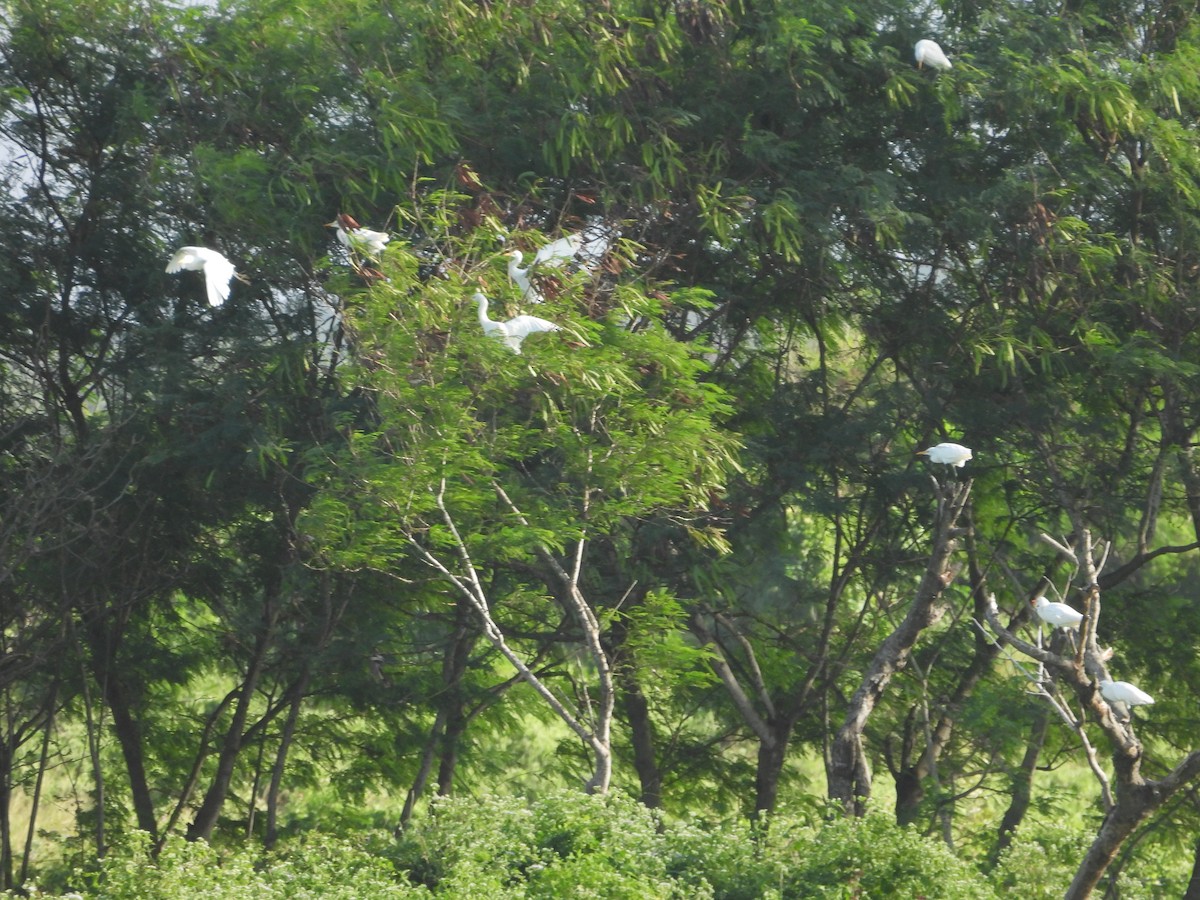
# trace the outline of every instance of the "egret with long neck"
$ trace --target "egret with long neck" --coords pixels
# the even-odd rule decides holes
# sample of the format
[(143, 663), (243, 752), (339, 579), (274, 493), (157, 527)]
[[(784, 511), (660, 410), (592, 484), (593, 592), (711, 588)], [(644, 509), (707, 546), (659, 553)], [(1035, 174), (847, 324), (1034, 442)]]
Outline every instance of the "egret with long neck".
[(522, 342), (532, 333), (562, 330), (561, 327), (545, 319), (529, 315), (520, 315), (505, 321), (492, 320), (488, 316), (489, 300), (483, 293), (476, 291), (473, 298), (478, 307), (478, 318), (485, 335), (499, 338), (515, 353), (520, 354)]

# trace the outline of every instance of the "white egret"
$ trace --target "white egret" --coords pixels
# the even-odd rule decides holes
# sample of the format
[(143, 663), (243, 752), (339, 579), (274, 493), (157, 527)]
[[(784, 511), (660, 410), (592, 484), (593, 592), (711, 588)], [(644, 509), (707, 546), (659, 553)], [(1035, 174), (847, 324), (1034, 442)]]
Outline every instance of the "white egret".
[(968, 460), (972, 459), (972, 450), (956, 443), (948, 442), (943, 442), (925, 450), (917, 451), (917, 455), (926, 455), (931, 463), (951, 465), (962, 468)]
[(923, 39), (916, 42), (914, 49), (914, 53), (918, 68), (926, 65), (941, 70), (951, 69), (952, 65), (940, 46), (935, 41), (928, 39)]
[(1048, 601), (1044, 596), (1039, 595), (1031, 602), (1039, 618), (1053, 627), (1077, 627), (1083, 619), (1083, 615), (1065, 603)]
[(231, 281), (235, 277), (246, 282), (244, 277), (237, 274), (232, 263), (219, 252), (204, 247), (194, 246), (184, 246), (175, 253), (167, 264), (165, 271), (169, 274), (175, 274), (183, 270), (202, 271), (205, 277), (207, 292), (207, 299), (210, 306), (219, 307), (229, 298)]
[(1103, 680), (1099, 682), (1100, 692), (1104, 699), (1110, 702), (1118, 702), (1123, 703), (1131, 707), (1141, 705), (1152, 705), (1155, 701), (1151, 696), (1132, 684), (1122, 681)]
[(362, 227), (353, 217), (344, 213), (339, 213), (336, 218), (324, 227), (335, 227), (338, 240), (347, 248), (372, 257), (378, 257), (384, 250), (391, 238), (389, 234)]
[(521, 290), (522, 298), (534, 302), (541, 302), (542, 298), (532, 283), (531, 274), (540, 268), (560, 268), (575, 260), (589, 269), (600, 262), (613, 239), (616, 231), (594, 222), (580, 232), (564, 236), (539, 248), (528, 266), (522, 269), (524, 254), (516, 250), (509, 252), (508, 273), (511, 279)]
[(520, 354), (522, 341), (532, 333), (562, 330), (560, 326), (539, 317), (528, 315), (519, 315), (504, 322), (492, 320), (487, 316), (489, 300), (482, 292), (476, 292), (473, 297), (478, 306), (478, 318), (485, 334), (499, 338), (515, 353)]

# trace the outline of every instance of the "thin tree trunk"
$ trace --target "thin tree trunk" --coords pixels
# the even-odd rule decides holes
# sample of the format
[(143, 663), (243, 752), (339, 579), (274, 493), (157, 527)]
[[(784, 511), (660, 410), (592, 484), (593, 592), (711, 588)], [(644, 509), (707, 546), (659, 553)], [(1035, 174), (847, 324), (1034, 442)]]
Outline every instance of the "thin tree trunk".
[(462, 738), (466, 729), (466, 719), (461, 704), (461, 698), (458, 698), (459, 702), (447, 710), (445, 725), (439, 744), (440, 751), (438, 758), (437, 790), (438, 796), (449, 796), (453, 793), (454, 781)]
[(274, 632), (276, 613), (272, 596), (265, 603), (263, 626), (257, 638), (247, 672), (242, 684), (232, 720), (226, 732), (218, 759), (216, 772), (201, 804), (187, 832), (188, 841), (209, 840), (216, 825), (231, 782), (237, 758), (243, 746), (245, 726), (251, 705), (265, 662), (266, 652)]
[(649, 704), (634, 673), (623, 666), (618, 672), (616, 680), (623, 708), (629, 725), (634, 767), (640, 782), (640, 800), (647, 808), (659, 808), (662, 804), (662, 775), (657, 760), (653, 724), (650, 717)]
[(52, 683), (47, 705), (47, 716), (43, 731), (43, 741), (31, 804), (30, 813), (18, 885), (23, 885), (26, 881), (32, 854), (33, 843), (36, 832), (36, 823), (39, 810), (45, 772), (47, 772), (53, 728), (56, 716), (56, 708), (59, 683), (56, 678)]
[(1003, 816), (998, 831), (997, 841), (990, 855), (992, 866), (998, 862), (1001, 855), (1010, 845), (1031, 804), (1033, 776), (1047, 735), (1051, 712), (1047, 706), (1039, 706), (1032, 723), (1025, 753), (1019, 767), (1012, 777), (1010, 784), (1010, 803)]
[[(87, 740), (94, 785), (93, 796), (95, 810), (93, 833), (97, 857), (102, 857), (106, 854), (105, 814), (104, 810), (105, 796), (105, 782), (100, 753), (100, 739), (99, 730), (102, 723), (96, 719), (95, 704), (90, 690), (88, 673), (83, 671), (81, 681), (81, 692), (84, 703), (85, 721)], [(83, 659), (82, 648), (76, 638), (75, 643), (80, 652), (79, 659)], [(103, 707), (99, 713), (102, 717)]]
[(13, 878), (13, 861), (11, 827), (12, 771), (11, 771), (13, 759), (11, 734), (7, 734), (0, 742), (0, 890), (8, 890), (14, 887)]
[(460, 598), (456, 604), (456, 625), (451, 644), (442, 663), (442, 700), (439, 710), (442, 728), (434, 747), (439, 750), (437, 785), (439, 796), (448, 796), (452, 793), (462, 737), (466, 730), (468, 720), (464, 707), (466, 703), (462, 683), (478, 634), (470, 628), (472, 609), (466, 599)]
[[(610, 628), (609, 641), (612, 651), (615, 687), (628, 725), (633, 754), (633, 764), (640, 783), (640, 800), (647, 808), (660, 808), (662, 801), (662, 776), (657, 759), (655, 735), (648, 702), (643, 691), (634, 665), (626, 648), (628, 633), (628, 620), (622, 616), (615, 618)], [(646, 596), (644, 587), (628, 591), (623, 605), (627, 608), (640, 605)], [(609, 544), (606, 548), (613, 559), (609, 564), (616, 571), (615, 556)]]
[(764, 814), (772, 812), (776, 808), (783, 769), (795, 720), (791, 716), (773, 719), (767, 723), (773, 735), (771, 741), (760, 741), (757, 757), (755, 784), (755, 818), (761, 818)]
[(292, 695), (287, 716), (284, 723), (268, 789), (266, 814), (267, 818), (264, 836), (264, 846), (269, 849), (275, 845), (278, 837), (278, 811), (279, 799), (286, 762), (293, 741), (297, 723), (311, 676), (311, 669), (306, 664), (292, 690)]
[(407, 794), (400, 818), (399, 828), (406, 826), (410, 820), (418, 800), (424, 792), (437, 755), (437, 751), (445, 725), (445, 709), (439, 709), (424, 748), (416, 776)]
[(202, 773), (203, 765), (209, 755), (209, 738), (223, 712), (233, 700), (237, 692), (231, 690), (206, 717), (205, 724), (197, 739), (197, 751), (188, 776), (165, 825), (161, 830), (160, 836), (154, 847), (154, 855), (159, 854), (166, 842), (167, 838), (174, 830), (179, 818), (188, 806), (193, 793)]
[(1200, 839), (1198, 839), (1194, 850), (1194, 861), (1191, 876), (1183, 900), (1200, 900)]
[(940, 598), (957, 573), (951, 565), (951, 557), (956, 547), (959, 530), (956, 524), (969, 496), (971, 482), (938, 487), (939, 507), (932, 550), (925, 572), (908, 613), (900, 624), (884, 641), (876, 653), (851, 701), (844, 720), (831, 746), (828, 774), (828, 793), (830, 798), (840, 804), (845, 815), (862, 816), (871, 791), (870, 775), (861, 739), (868, 720), (894, 675), (905, 667), (912, 648), (923, 631), (936, 623), (944, 613)]
[[(245, 834), (247, 839), (252, 838), (254, 834), (254, 828), (257, 810), (259, 791), (262, 779), (262, 768), (265, 757), (266, 747), (265, 737), (259, 740), (258, 751), (255, 760), (251, 785), (248, 792), (246, 826)], [(267, 700), (267, 707), (271, 706), (274, 698), (270, 695)]]
[(112, 643), (102, 627), (98, 626), (88, 630), (93, 674), (108, 708), (124, 761), (129, 782), (130, 795), (139, 829), (149, 834), (153, 840), (157, 834), (157, 821), (146, 772), (141, 729), (121, 681), (114, 669)]

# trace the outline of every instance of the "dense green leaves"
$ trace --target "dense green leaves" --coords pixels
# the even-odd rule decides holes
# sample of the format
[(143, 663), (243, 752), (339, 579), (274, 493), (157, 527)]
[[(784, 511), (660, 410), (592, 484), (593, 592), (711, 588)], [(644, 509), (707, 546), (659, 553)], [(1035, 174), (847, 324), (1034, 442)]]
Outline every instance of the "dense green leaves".
[[(1159, 698), (1137, 733), (1164, 770), (1193, 746), (1195, 540), (1200, 531), (1198, 367), (1200, 36), (1187, 4), (780, 2), (242, 2), (182, 7), (145, 0), (0, 3), (0, 674), (6, 722), (0, 745), (2, 849), (20, 848), (12, 789), (62, 767), (74, 773), (80, 822), (48, 826), (85, 836), (97, 852), (126, 827), (199, 836), (286, 830), (288, 791), (327, 782), (356, 804), (374, 792), (418, 819), (422, 798), (508, 777), (536, 786), (581, 774), (579, 748), (513, 674), (452, 578), (475, 576), (490, 616), (551, 694), (578, 712), (598, 707), (596, 657), (580, 662), (587, 631), (556, 564), (588, 601), (615, 684), (615, 781), (678, 814), (709, 803), (762, 809), (824, 793), (802, 761), (821, 755), (877, 647), (903, 618), (927, 558), (934, 500), (913, 450), (950, 438), (974, 447), (971, 531), (941, 624), (923, 635), (864, 732), (869, 761), (913, 801), (901, 814), (981, 857), (992, 853), (1001, 808), (982, 799), (1032, 779), (1034, 826), (1065, 815), (1042, 804), (1040, 760), (1081, 762), (1076, 734), (1052, 722), (1037, 740), (1039, 702), (973, 627), (988, 591), (1008, 610), (1070, 577), (1039, 537), (1087, 529), (1109, 549), (1101, 633), (1117, 671)], [(504, 257), (603, 219), (621, 238), (594, 271), (563, 271), (542, 282), (544, 304), (522, 304)], [(173, 248), (194, 242), (222, 250), (246, 277), (222, 309), (206, 308), (197, 279), (161, 271)], [(1184, 803), (1151, 820), (1117, 867), (1193, 852), (1178, 842), (1196, 816)], [(563, 327), (528, 339), (519, 356), (481, 333), (471, 295), (487, 293), (494, 318), (534, 312)], [(394, 236), (379, 259), (344, 250), (323, 225), (341, 211)], [(575, 859), (543, 879), (613, 878), (611, 891), (659, 889)], [(913, 41), (935, 36), (955, 62), (945, 73), (912, 66)], [(1049, 850), (1064, 873), (1078, 845), (1066, 837)], [(1033, 855), (1024, 847), (1001, 863), (1008, 879)], [(1, 855), (0, 880), (15, 882), (21, 860)], [(828, 839), (844, 850), (860, 838), (848, 825)], [(547, 772), (523, 771), (537, 747)]]

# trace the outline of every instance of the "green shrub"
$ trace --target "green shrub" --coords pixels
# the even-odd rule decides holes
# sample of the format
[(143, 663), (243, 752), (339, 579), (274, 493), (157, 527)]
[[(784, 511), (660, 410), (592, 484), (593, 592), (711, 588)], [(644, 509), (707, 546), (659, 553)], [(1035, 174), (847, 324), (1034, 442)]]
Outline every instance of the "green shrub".
[(111, 850), (93, 869), (76, 871), (76, 889), (83, 897), (99, 897), (108, 900), (192, 900), (211, 897), (232, 900), (359, 900), (363, 898), (402, 900), (429, 896), (425, 889), (411, 885), (386, 859), (368, 853), (343, 838), (321, 835), (276, 853), (263, 854), (259, 847), (249, 846), (222, 853), (203, 842), (189, 842), (177, 837), (169, 839), (156, 859), (152, 857), (149, 835), (137, 831)]
[(701, 880), (668, 873), (669, 847), (656, 814), (623, 795), (592, 796), (566, 790), (530, 803), (511, 798), (441, 799), (432, 806), (428, 816), (408, 829), (398, 849), (396, 863), (439, 896), (499, 900), (503, 898), (630, 898), (704, 898), (711, 895)]
[(810, 830), (793, 852), (782, 891), (783, 898), (920, 898), (955, 900), (986, 900), (999, 896), (974, 866), (957, 858), (942, 841), (921, 836), (914, 828), (902, 828), (880, 813), (857, 820), (832, 820)]
[[(991, 874), (991, 882), (1008, 895), (1034, 900), (1056, 900), (1064, 895), (1088, 849), (1094, 836), (1079, 829), (1051, 822), (1023, 826), (1002, 856)], [(1114, 894), (1124, 900), (1159, 900), (1184, 896), (1191, 867), (1179, 853), (1161, 846), (1142, 845), (1137, 848), (1138, 863), (1117, 875)], [(1114, 868), (1109, 869), (1099, 888), (1106, 889)]]
[[(698, 819), (668, 820), (619, 792), (601, 797), (565, 790), (529, 801), (497, 797), (439, 799), (395, 841), (390, 832), (364, 828), (352, 839), (316, 833), (268, 854), (253, 845), (223, 850), (174, 838), (155, 859), (147, 835), (135, 833), (92, 866), (77, 869), (69, 884), (82, 896), (122, 900), (188, 900), (211, 897), (233, 900), (343, 900), (435, 897), (468, 900), (547, 900), (564, 897), (580, 900), (802, 900), (813, 898), (980, 900), (1010, 895), (1029, 900), (1061, 897), (1087, 847), (1091, 836), (1056, 825), (1023, 830), (987, 878), (939, 841), (897, 826), (886, 815), (816, 821), (781, 814), (755, 826), (743, 820), (708, 822)], [(1119, 879), (1120, 897), (1132, 900), (1178, 896), (1188, 873), (1151, 865), (1157, 874), (1150, 880)], [(1143, 846), (1141, 854), (1160, 852)]]
[(756, 829), (742, 821), (709, 826), (698, 821), (666, 822), (634, 801), (617, 794), (599, 798), (566, 791), (527, 804), (511, 798), (445, 799), (435, 804), (429, 816), (411, 828), (397, 849), (396, 867), (408, 870), (437, 896), (460, 898), (655, 898), (711, 898), (715, 900), (746, 900), (842, 897), (867, 898), (917, 897), (986, 900), (997, 896), (983, 875), (968, 863), (958, 860), (942, 842), (899, 828), (881, 814), (858, 821), (831, 820), (814, 826), (776, 818), (767, 829)]

